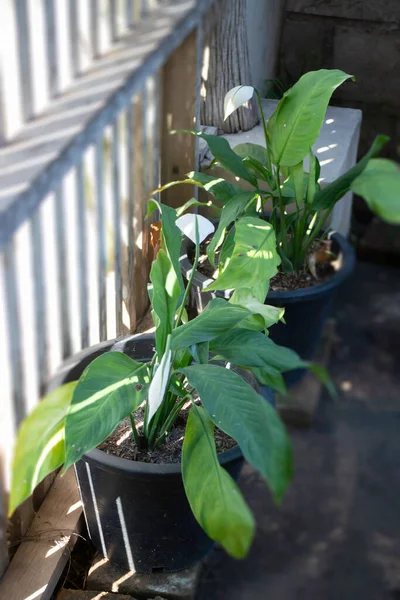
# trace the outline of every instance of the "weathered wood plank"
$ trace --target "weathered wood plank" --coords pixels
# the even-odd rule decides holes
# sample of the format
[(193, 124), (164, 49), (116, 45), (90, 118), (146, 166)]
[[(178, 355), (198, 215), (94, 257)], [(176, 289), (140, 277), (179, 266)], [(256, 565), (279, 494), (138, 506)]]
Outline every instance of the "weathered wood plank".
[(132, 96), (141, 90), (147, 78), (158, 70), (172, 53), (199, 23), (203, 14), (214, 0), (180, 0), (173, 4), (160, 4), (150, 17), (139, 23), (132, 34), (125, 36), (114, 52), (98, 60), (91, 70), (74, 83), (68, 93), (53, 101), (41, 118), (26, 125), (10, 147), (0, 148), (0, 248), (9, 241), (17, 227), (31, 216), (46, 195), (59, 184), (61, 179), (73, 165), (77, 164), (87, 147), (96, 142), (100, 134), (117, 116), (122, 109), (128, 106)]
[(116, 332), (117, 336), (122, 334), (122, 269), (121, 229), (121, 186), (120, 182), (121, 178), (120, 169), (120, 147), (119, 124), (118, 118), (113, 124), (112, 129), (112, 151), (111, 155), (112, 169), (113, 218), (114, 240), (114, 263), (115, 285), (115, 302)]
[(18, 549), (0, 583), (0, 598), (16, 600), (49, 600), (56, 584), (69, 557), (71, 550), (77, 539), (76, 533), (78, 529), (82, 509), (74, 471), (71, 467), (63, 477), (58, 476), (34, 519), (25, 539)]
[[(196, 129), (198, 125), (199, 106), (198, 101), (198, 84), (200, 76), (198, 66), (199, 46), (198, 42), (199, 30), (194, 30), (183, 42), (170, 57), (163, 69), (163, 108), (161, 154), (161, 183), (165, 183), (174, 180), (183, 179), (188, 172), (197, 168), (198, 153), (197, 148), (197, 137), (186, 133), (178, 133), (171, 135), (171, 130)], [(195, 195), (194, 187), (186, 185), (174, 187), (162, 193), (162, 202), (176, 208)]]

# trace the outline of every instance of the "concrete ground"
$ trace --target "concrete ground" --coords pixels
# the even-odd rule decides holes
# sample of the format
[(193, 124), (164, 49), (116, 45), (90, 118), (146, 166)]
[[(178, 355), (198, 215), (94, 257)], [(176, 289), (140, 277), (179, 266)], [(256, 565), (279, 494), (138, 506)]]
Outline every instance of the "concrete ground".
[(281, 508), (274, 507), (264, 485), (257, 474), (249, 468), (245, 469), (241, 478), (241, 486), (258, 522), (257, 536), (248, 558), (238, 563), (219, 550), (211, 555), (203, 572), (198, 592), (198, 600), (400, 600), (400, 270), (360, 262), (351, 282), (340, 292), (335, 311), (338, 338), (330, 365), (330, 372), (341, 394), (335, 403), (324, 393), (314, 426), (308, 430), (291, 431), (295, 449), (296, 469), (294, 480)]

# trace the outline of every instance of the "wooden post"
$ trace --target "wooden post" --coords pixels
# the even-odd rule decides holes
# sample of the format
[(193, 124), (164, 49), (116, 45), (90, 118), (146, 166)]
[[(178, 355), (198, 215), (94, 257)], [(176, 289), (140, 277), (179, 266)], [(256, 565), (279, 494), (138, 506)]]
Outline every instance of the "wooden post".
[(205, 20), (204, 43), (204, 56), (202, 74), (201, 101), (201, 124), (207, 126), (214, 126), (228, 133), (235, 133), (252, 129), (259, 121), (258, 109), (254, 99), (250, 100), (247, 107), (238, 109), (224, 122), (224, 96), (232, 88), (239, 85), (252, 85), (252, 81), (248, 48), (247, 25), (247, 0), (218, 0), (211, 8)]
[[(161, 144), (161, 183), (165, 185), (168, 181), (183, 179), (188, 172), (198, 169), (198, 137), (185, 133), (170, 134), (170, 130), (191, 129), (198, 129), (199, 123), (199, 93), (201, 62), (201, 33), (199, 28), (192, 32), (170, 57), (164, 66), (162, 75), (163, 87), (162, 133)], [(174, 187), (163, 192), (161, 200), (164, 203), (177, 208), (197, 193), (191, 185), (183, 185)]]

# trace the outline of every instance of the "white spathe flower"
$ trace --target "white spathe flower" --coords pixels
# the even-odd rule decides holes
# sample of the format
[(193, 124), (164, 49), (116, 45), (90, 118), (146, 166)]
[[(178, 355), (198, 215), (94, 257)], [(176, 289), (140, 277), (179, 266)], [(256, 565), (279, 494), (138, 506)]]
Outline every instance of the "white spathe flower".
[(200, 243), (209, 235), (215, 231), (215, 228), (211, 221), (200, 215), (189, 213), (180, 217), (176, 220), (176, 224), (181, 231), (194, 243), (196, 243), (196, 219), (198, 224), (199, 242)]
[(228, 91), (225, 96), (224, 103), (224, 121), (236, 110), (247, 102), (252, 98), (255, 89), (251, 86), (242, 86), (237, 86)]
[(169, 377), (171, 364), (171, 350), (168, 350), (163, 356), (150, 384), (148, 394), (148, 423), (150, 421), (163, 401)]

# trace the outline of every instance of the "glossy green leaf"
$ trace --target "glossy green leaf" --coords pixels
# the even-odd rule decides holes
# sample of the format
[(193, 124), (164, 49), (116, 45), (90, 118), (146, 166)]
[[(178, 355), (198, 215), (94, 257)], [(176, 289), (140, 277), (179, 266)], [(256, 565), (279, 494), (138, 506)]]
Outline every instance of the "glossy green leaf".
[(305, 175), (303, 168), (303, 161), (301, 161), (296, 165), (290, 167), (290, 176), (293, 182), (295, 197), (297, 206), (300, 207), (303, 203), (305, 192), (305, 179), (304, 175)]
[(231, 197), (240, 193), (243, 191), (240, 187), (233, 184), (219, 177), (211, 176), (205, 173), (193, 171), (188, 174), (188, 177), (198, 185), (203, 188), (214, 197), (217, 202), (224, 205)]
[(364, 171), (351, 183), (351, 189), (356, 193), (363, 197), (373, 212), (386, 222), (393, 224), (400, 224), (400, 170), (398, 165), (392, 161), (385, 159), (371, 159)]
[(203, 202), (199, 201), (195, 198), (192, 198), (189, 200), (184, 204), (180, 207), (176, 209), (176, 213), (177, 217), (179, 217), (185, 213), (189, 208), (196, 207), (201, 207), (205, 208), (206, 207), (215, 206), (211, 201), (207, 202)]
[(265, 181), (269, 181), (271, 174), (267, 167), (268, 159), (266, 148), (258, 144), (248, 142), (244, 142), (233, 147), (234, 152), (241, 157), (245, 167), (252, 171), (257, 178), (261, 178)]
[(235, 245), (235, 225), (229, 231), (224, 240), (220, 253), (218, 267), (219, 265), (219, 271), (222, 272), (231, 258)]
[(241, 366), (248, 367), (266, 367), (270, 366), (283, 372), (299, 368), (305, 368), (309, 364), (300, 359), (294, 351), (288, 348), (276, 345), (274, 342), (263, 334), (258, 332), (240, 328), (223, 333), (220, 337), (215, 337), (210, 343), (210, 351), (228, 361)]
[(224, 206), (221, 212), (219, 223), (216, 231), (213, 236), (211, 241), (207, 248), (207, 255), (212, 265), (215, 265), (215, 252), (221, 245), (224, 239), (226, 228), (237, 219), (238, 219), (245, 209), (248, 204), (256, 197), (254, 192), (241, 192), (241, 193), (232, 197)]
[(220, 136), (211, 135), (200, 132), (194, 132), (198, 136), (203, 138), (207, 143), (213, 155), (220, 165), (228, 170), (236, 176), (250, 183), (255, 187), (257, 187), (257, 178), (247, 169), (243, 165), (242, 160), (232, 149), (226, 139)]
[(371, 147), (367, 153), (357, 164), (344, 174), (331, 183), (324, 187), (317, 193), (311, 206), (314, 211), (317, 211), (332, 208), (351, 188), (353, 182), (364, 170), (367, 167), (369, 160), (378, 154), (388, 140), (387, 136), (381, 135), (376, 137)]
[(230, 304), (226, 300), (219, 298), (215, 298), (209, 303), (206, 310), (201, 313), (194, 319), (186, 324), (180, 326), (173, 331), (172, 335), (171, 350), (187, 348), (193, 345), (211, 340), (215, 337), (219, 336), (222, 332), (227, 331), (249, 315), (250, 313), (244, 308)]
[(264, 327), (268, 328), (282, 319), (285, 311), (283, 308), (267, 305), (257, 299), (251, 289), (247, 288), (237, 288), (234, 292), (229, 301), (232, 304), (238, 305), (242, 306), (248, 310), (254, 315), (260, 315), (263, 321)]
[(284, 96), (280, 101), (275, 112), (269, 120), (267, 126), (268, 147), (272, 157), (272, 161), (275, 165), (294, 166), (304, 159), (315, 142), (319, 134), (332, 93), (339, 86), (352, 76), (338, 70), (322, 70), (305, 73), (299, 80)]
[(72, 382), (63, 385), (46, 395), (37, 405), (33, 411), (23, 422), (19, 430), (13, 460), (12, 481), (9, 502), (9, 514), (11, 515), (18, 506), (33, 493), (36, 486), (50, 473), (62, 465), (65, 457), (64, 450), (64, 420), (69, 408), (72, 396), (77, 382)]
[(287, 392), (287, 388), (283, 376), (279, 370), (269, 366), (265, 366), (263, 367), (255, 367), (251, 368), (251, 370), (257, 379), (260, 384), (268, 386), (276, 391), (286, 396)]
[(153, 285), (152, 302), (153, 310), (156, 314), (158, 318), (156, 324), (156, 348), (159, 359), (163, 355), (167, 338), (174, 326), (175, 316), (180, 296), (180, 289), (176, 273), (171, 262), (163, 249), (159, 250), (156, 260), (152, 264), (150, 275), (150, 279)]
[(309, 156), (310, 164), (309, 171), (309, 175), (307, 183), (306, 202), (307, 204), (311, 204), (314, 200), (315, 195), (320, 189), (318, 182), (320, 175), (320, 164), (318, 158), (310, 150)]
[(176, 210), (151, 198), (148, 203), (148, 208), (147, 217), (149, 217), (154, 211), (158, 209), (160, 213), (162, 228), (162, 247), (164, 248), (168, 255), (174, 268), (181, 292), (183, 295), (184, 289), (183, 279), (179, 260), (181, 251), (182, 237), (180, 230), (176, 225), (177, 215)]
[(191, 386), (197, 390), (203, 405), (216, 425), (237, 441), (246, 460), (263, 475), (269, 486), (276, 501), (280, 502), (292, 476), (292, 453), (291, 444), (284, 427), (277, 413), (271, 405), (252, 388), (234, 371), (215, 365), (209, 364), (190, 366), (182, 370)]
[(137, 362), (120, 352), (106, 352), (90, 363), (82, 375), (75, 389), (68, 413), (65, 420), (65, 465), (64, 470), (81, 458), (85, 452), (90, 451), (101, 443), (112, 433), (119, 423), (138, 407), (142, 403), (146, 396), (149, 379), (149, 369), (147, 364)]
[(254, 536), (255, 526), (254, 519), (237, 485), (224, 468), (219, 464), (214, 439), (214, 426), (204, 408), (195, 406), (191, 409), (187, 423), (182, 452), (182, 476), (187, 497), (194, 515), (201, 526), (212, 539), (221, 544), (230, 555), (238, 559), (246, 556)]
[(232, 289), (240, 287), (247, 287), (251, 288), (260, 282), (268, 280), (277, 273), (277, 268), (280, 263), (280, 258), (277, 252), (275, 235), (272, 225), (260, 219), (252, 217), (243, 217), (235, 224), (235, 243), (231, 257), (225, 263), (224, 269), (218, 277), (206, 290), (217, 290)]
[(190, 347), (190, 351), (192, 355), (195, 362), (202, 364), (207, 364), (209, 360), (209, 342), (204, 342), (198, 343)]

